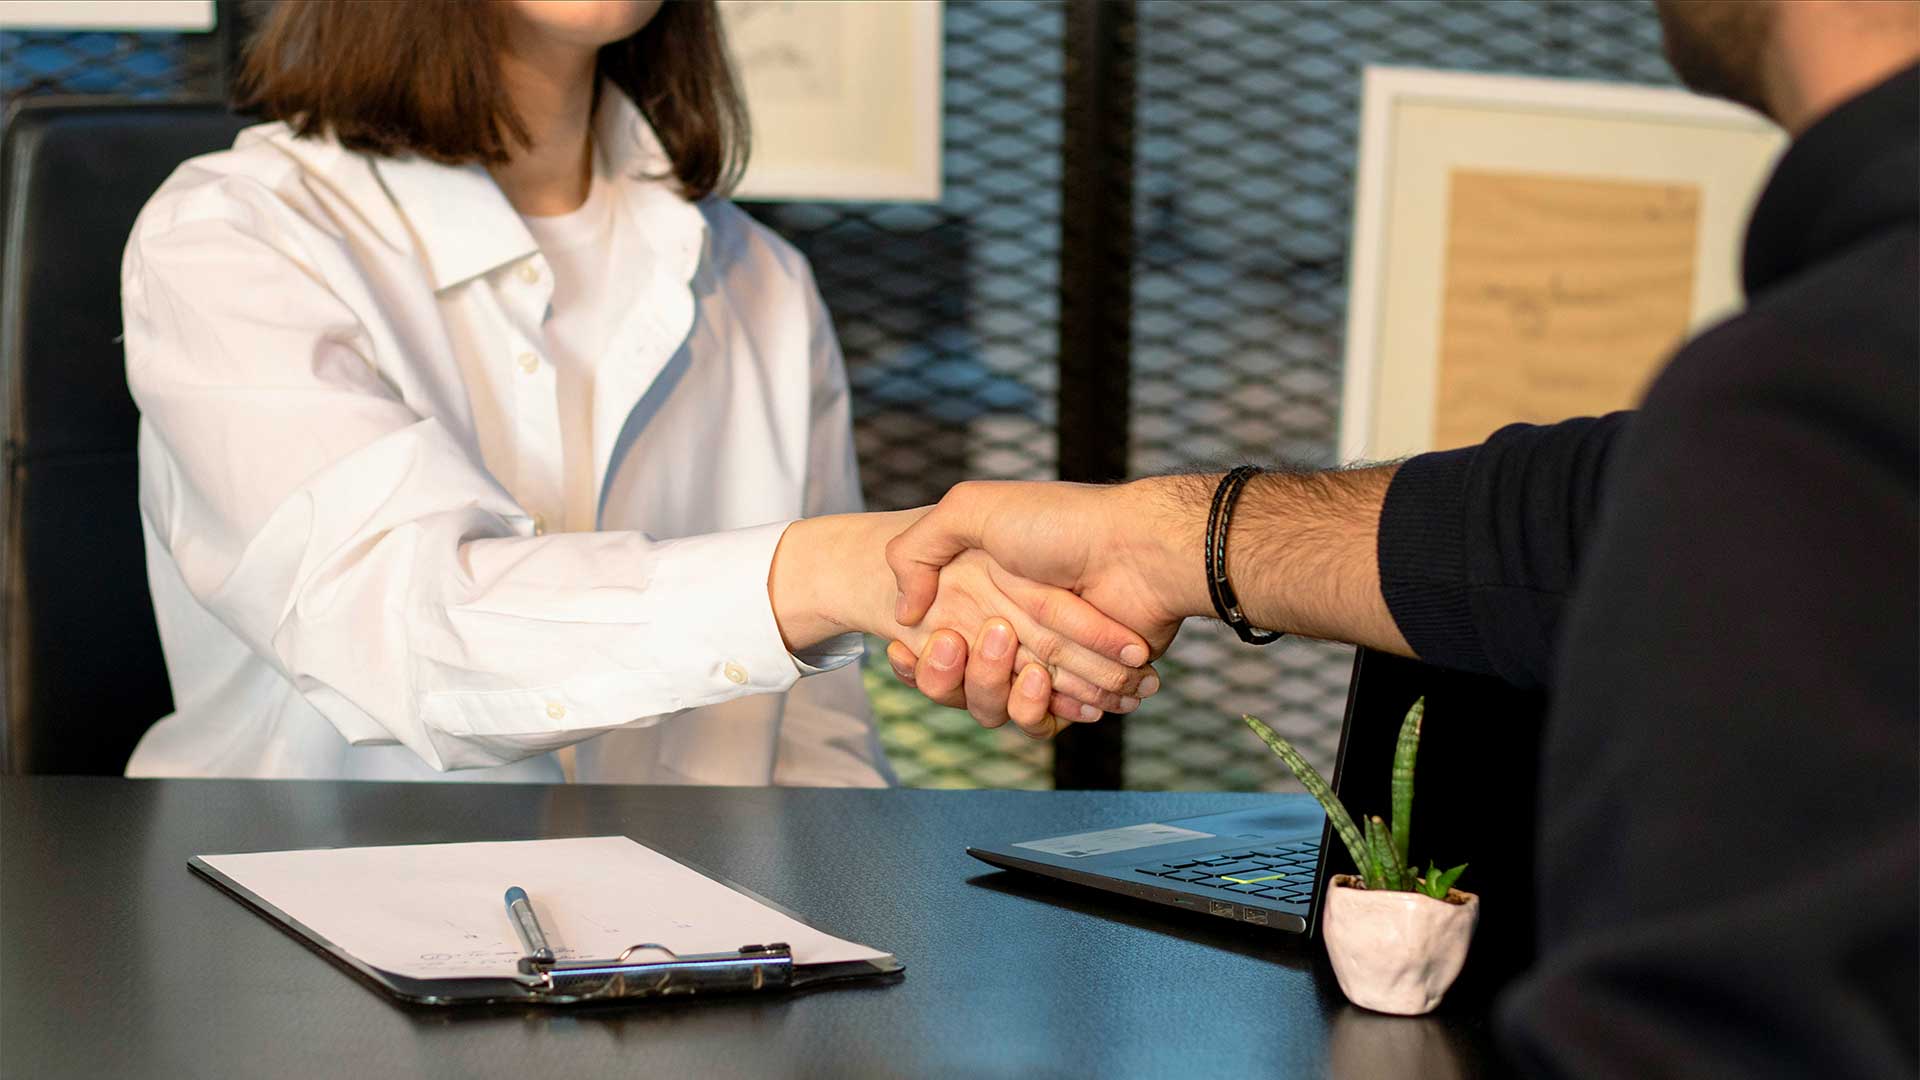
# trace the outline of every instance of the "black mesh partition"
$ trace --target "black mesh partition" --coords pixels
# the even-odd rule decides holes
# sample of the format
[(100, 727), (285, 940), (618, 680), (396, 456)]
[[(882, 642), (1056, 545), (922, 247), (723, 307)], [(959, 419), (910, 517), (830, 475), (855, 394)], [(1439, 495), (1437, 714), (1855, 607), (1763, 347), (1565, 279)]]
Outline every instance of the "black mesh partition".
[[(748, 208), (808, 255), (839, 334), (854, 395), (856, 441), (869, 508), (896, 509), (931, 503), (961, 478), (1050, 479), (1055, 475), (1056, 352), (1060, 330), (1061, 199), (1064, 7), (1041, 0), (948, 3), (944, 18), (943, 193), (938, 204), (757, 204)], [(929, 786), (1048, 786), (1052, 749), (1013, 730), (984, 731), (962, 712), (939, 708), (898, 685), (884, 661), (884, 642), (870, 642), (866, 676), (890, 753), (905, 783)]]
[[(1340, 0), (1143, 0), (1140, 6), (1132, 378), (1132, 472), (1151, 473), (1197, 463), (1334, 462), (1340, 393), (1347, 265), (1362, 67), (1375, 64), (1653, 82), (1669, 82), (1652, 5), (1641, 0), (1462, 0), (1359, 3)], [(1294, 639), (1261, 649), (1243, 645), (1219, 623), (1191, 624), (1161, 663), (1168, 688), (1126, 723), (1125, 774), (1129, 788), (1289, 788), (1294, 783), (1237, 720), (1242, 711), (1261, 715), (1323, 767), (1333, 759), (1351, 663), (1350, 649)]]
[(221, 34), (149, 32), (65, 32), (54, 30), (0, 30), (0, 97), (9, 102), (28, 95), (109, 95), (140, 98), (218, 98), (225, 94), (228, 76), (226, 42)]
[[(1668, 83), (1649, 0), (949, 0), (944, 9), (944, 195), (932, 204), (758, 203), (748, 209), (808, 254), (841, 337), (855, 396), (856, 435), (869, 505), (880, 510), (929, 503), (960, 478), (1100, 478), (1251, 460), (1333, 463), (1361, 67), (1378, 64)], [(1333, 753), (1350, 660), (1344, 649), (1299, 640), (1254, 650), (1208, 623), (1191, 625), (1161, 664), (1168, 688), (1127, 722), (1063, 747), (1060, 778), (1147, 788), (1280, 788), (1291, 782), (1237, 721), (1242, 711), (1264, 716), (1324, 767)], [(99, 92), (196, 97), (221, 90), (231, 34), (199, 35), (0, 32), (0, 93)], [(929, 705), (894, 682), (875, 645), (867, 676), (889, 748), (906, 783), (939, 786), (1049, 786), (1055, 749)]]

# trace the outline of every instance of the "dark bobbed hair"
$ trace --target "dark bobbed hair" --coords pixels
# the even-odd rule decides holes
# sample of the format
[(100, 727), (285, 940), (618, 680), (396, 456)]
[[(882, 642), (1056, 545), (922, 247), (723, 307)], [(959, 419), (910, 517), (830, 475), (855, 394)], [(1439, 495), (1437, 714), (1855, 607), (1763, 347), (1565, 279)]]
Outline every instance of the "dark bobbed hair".
[[(277, 0), (250, 42), (236, 82), (236, 107), (288, 123), (301, 137), (330, 133), (348, 148), (389, 156), (413, 153), (444, 163), (503, 163), (529, 142), (525, 127), (507, 96), (496, 60), (505, 38), (505, 6), (487, 0)], [(599, 50), (597, 74), (625, 92), (652, 125), (671, 161), (673, 176), (688, 199), (729, 192), (746, 164), (748, 120), (727, 56), (714, 0), (668, 0), (644, 28)]]

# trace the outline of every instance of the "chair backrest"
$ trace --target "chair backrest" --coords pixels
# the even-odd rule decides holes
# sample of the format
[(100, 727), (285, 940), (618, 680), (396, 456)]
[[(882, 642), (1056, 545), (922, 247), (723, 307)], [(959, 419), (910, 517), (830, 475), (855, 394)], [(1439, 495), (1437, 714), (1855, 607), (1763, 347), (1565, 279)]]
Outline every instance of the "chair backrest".
[[(1351, 813), (1387, 815), (1391, 800), (1391, 766), (1403, 717), (1416, 698), (1427, 700), (1416, 763), (1409, 855), (1424, 869), (1430, 859), (1443, 868), (1468, 863), (1458, 886), (1480, 896), (1481, 918), (1456, 994), (1489, 996), (1531, 962), (1534, 943), (1534, 832), (1541, 739), (1548, 701), (1543, 693), (1519, 690), (1493, 678), (1445, 670), (1413, 660), (1362, 648), (1357, 650), (1333, 784)], [(1344, 847), (1330, 836), (1324, 850), (1332, 873), (1353, 872)]]
[(0, 472), (0, 640), (6, 664), (0, 682), (0, 772), (119, 774), (140, 735), (172, 705), (149, 597), (136, 499), (137, 412), (126, 388), (118, 285), (122, 252), (139, 208), (181, 161), (229, 145), (245, 121), (218, 105), (68, 99), (24, 102), (9, 118), (0, 152), (0, 424), (4, 424), (4, 470)]

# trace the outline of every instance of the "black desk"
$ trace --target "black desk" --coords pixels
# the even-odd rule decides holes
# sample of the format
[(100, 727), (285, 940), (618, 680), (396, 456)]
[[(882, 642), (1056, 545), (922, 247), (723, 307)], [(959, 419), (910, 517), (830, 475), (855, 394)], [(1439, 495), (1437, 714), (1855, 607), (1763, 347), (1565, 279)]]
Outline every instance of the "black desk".
[[(1182, 794), (863, 791), (9, 778), (0, 783), (0, 1076), (98, 1076), (711, 1076), (1299, 1076), (1394, 1076), (1479, 1075), (1493, 1067), (1485, 1003), (1450, 1001), (1431, 1019), (1387, 1019), (1347, 1006), (1306, 940), (997, 873), (962, 854), (968, 842), (1226, 810), (1257, 796)], [(733, 999), (574, 1013), (523, 1008), (477, 1015), (395, 1006), (188, 871), (194, 853), (621, 833), (692, 861), (798, 910), (824, 929), (893, 951), (908, 965), (903, 982), (773, 999)]]

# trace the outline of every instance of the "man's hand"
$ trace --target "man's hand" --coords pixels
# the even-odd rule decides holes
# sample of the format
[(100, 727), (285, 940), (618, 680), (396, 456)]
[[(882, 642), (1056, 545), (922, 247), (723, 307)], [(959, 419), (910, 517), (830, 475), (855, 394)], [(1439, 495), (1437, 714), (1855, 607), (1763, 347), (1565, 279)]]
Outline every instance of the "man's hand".
[(1144, 636), (1156, 657), (1170, 642), (1184, 616), (1209, 610), (1202, 563), (1206, 506), (1212, 489), (1208, 477), (1163, 477), (1113, 487), (1061, 483), (971, 482), (955, 486), (939, 503), (887, 544), (887, 560), (901, 590), (895, 619), (903, 625), (919, 625), (937, 591), (939, 570), (967, 549), (982, 549), (1010, 573), (1073, 591), (1095, 607)]

